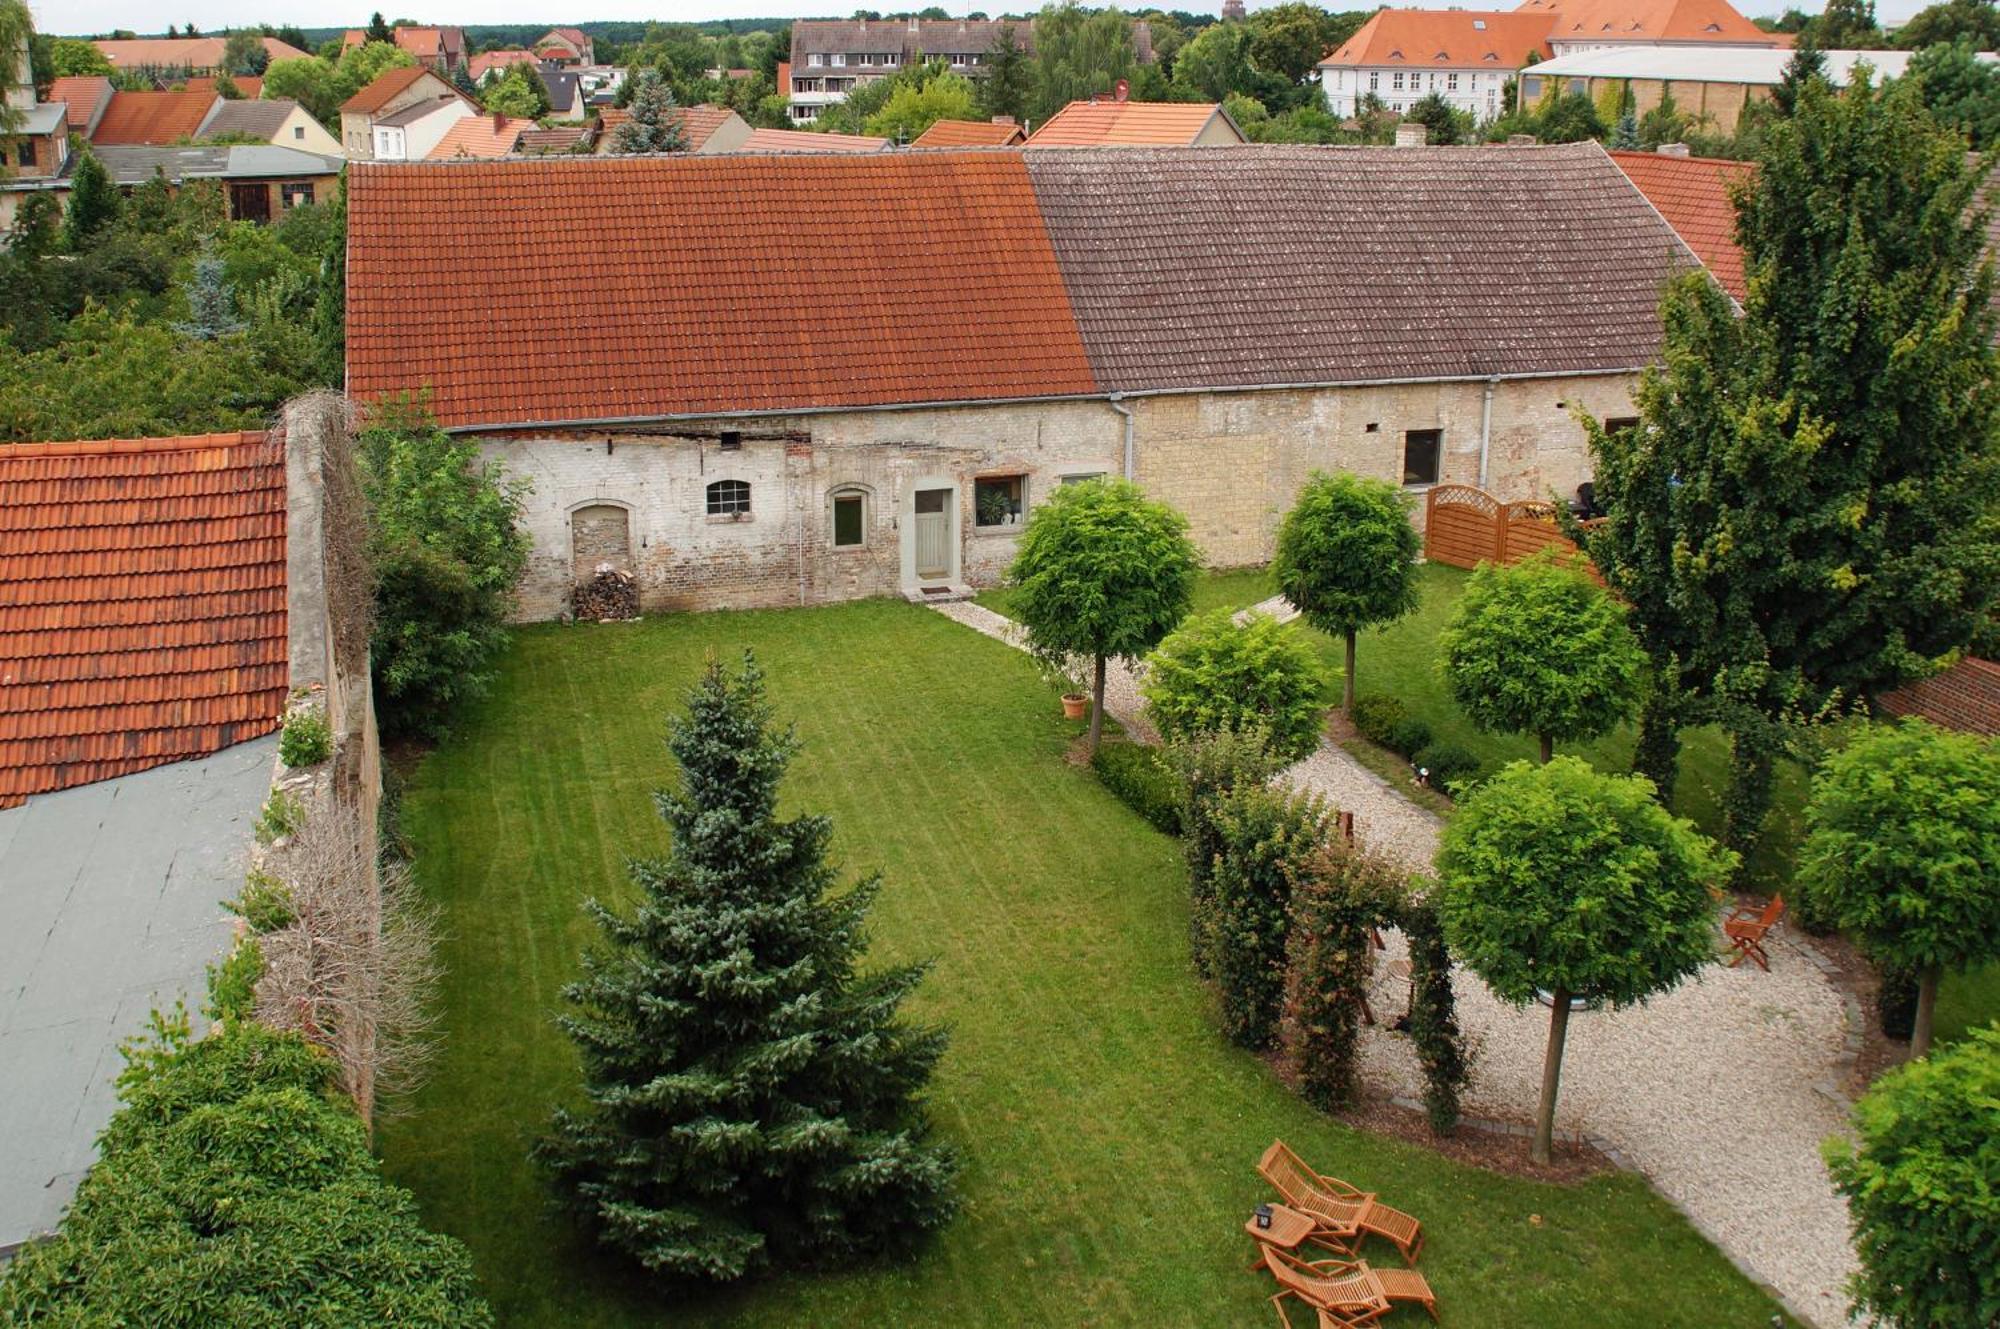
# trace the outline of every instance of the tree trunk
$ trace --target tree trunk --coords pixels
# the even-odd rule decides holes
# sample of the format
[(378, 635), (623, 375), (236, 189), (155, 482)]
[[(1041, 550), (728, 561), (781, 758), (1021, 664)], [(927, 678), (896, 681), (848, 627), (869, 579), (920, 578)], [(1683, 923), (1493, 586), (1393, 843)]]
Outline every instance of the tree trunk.
[(1345, 663), (1343, 713), (1351, 721), (1353, 716), (1356, 690), (1355, 674), (1357, 630), (1351, 629), (1345, 633)]
[(1554, 754), (1553, 739), (1549, 734), (1539, 735), (1540, 749), (1540, 758), (1541, 764), (1546, 765), (1550, 763)]
[(1675, 699), (1665, 691), (1665, 685), (1656, 682), (1648, 695), (1641, 712), (1639, 734), (1633, 757), (1633, 770), (1654, 782), (1659, 802), (1672, 808), (1680, 754), (1680, 720)]
[(1087, 749), (1089, 757), (1094, 757), (1098, 750), (1101, 735), (1106, 677), (1106, 659), (1101, 653), (1095, 656), (1092, 706), (1088, 734)]
[(1531, 1161), (1546, 1165), (1552, 1161), (1553, 1124), (1558, 1092), (1561, 1063), (1570, 1011), (1571, 994), (1566, 988), (1556, 987), (1552, 992), (1552, 1007), (1535, 1134), (1531, 1148)]
[(1920, 975), (1917, 1007), (1912, 1030), (1910, 1056), (1912, 1060), (1923, 1059), (1931, 1048), (1935, 1005), (1941, 978), (1940, 967), (1932, 966), (1924, 969)]

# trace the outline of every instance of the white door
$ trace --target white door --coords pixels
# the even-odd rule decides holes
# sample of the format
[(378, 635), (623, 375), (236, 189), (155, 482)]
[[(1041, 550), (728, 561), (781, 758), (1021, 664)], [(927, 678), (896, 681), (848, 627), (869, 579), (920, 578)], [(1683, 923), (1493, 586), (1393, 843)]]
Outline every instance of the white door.
[(937, 580), (949, 578), (951, 569), (951, 532), (950, 528), (952, 491), (948, 489), (918, 490), (914, 495), (914, 570), (917, 580)]

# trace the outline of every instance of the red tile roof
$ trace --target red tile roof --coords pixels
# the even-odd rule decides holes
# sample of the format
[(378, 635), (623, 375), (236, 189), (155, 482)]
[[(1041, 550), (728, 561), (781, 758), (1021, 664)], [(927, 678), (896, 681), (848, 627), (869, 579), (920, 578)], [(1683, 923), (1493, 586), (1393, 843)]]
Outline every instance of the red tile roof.
[(1900, 716), (1917, 715), (1946, 727), (1986, 735), (2000, 735), (2000, 664), (1968, 655), (1944, 673), (1887, 694), (1879, 699), (1883, 709)]
[(1613, 151), (1610, 156), (1729, 293), (1740, 301), (1746, 296), (1743, 256), (1735, 240), (1736, 212), (1729, 192), (1733, 184), (1755, 176), (1755, 164), (1731, 160), (1683, 157), (1632, 151)]
[[(93, 43), (114, 67), (124, 69), (152, 66), (164, 68), (183, 67), (200, 70), (221, 67), (227, 39), (221, 36), (189, 38), (105, 39)], [(261, 42), (271, 61), (306, 58), (310, 54), (274, 37), (264, 37)]]
[(855, 156), (756, 155), (541, 158), (469, 163), (354, 163), (349, 168), (348, 387), (359, 399), (429, 385), (435, 414), (447, 425), (530, 423), (754, 410), (1088, 393), (1097, 390), (1021, 153), (922, 153)]
[(890, 142), (888, 138), (825, 132), (755, 128), (738, 150), (750, 153), (875, 153), (887, 150)]
[(17, 805), (26, 797), (205, 755), (276, 729), (287, 695), (285, 464), (281, 450), (260, 432), (177, 438), (0, 446), (0, 807)]
[(1769, 47), (1782, 45), (1774, 35), (1763, 31), (1724, 0), (1524, 0), (1516, 12), (1551, 16), (1553, 23), (1544, 36), (1555, 41), (1614, 40), (1628, 42), (1712, 42)]
[(118, 91), (114, 93), (91, 139), (93, 143), (109, 145), (167, 145), (194, 135), (214, 105), (220, 100), (213, 91), (153, 92)]
[[(715, 131), (735, 118), (735, 112), (727, 108), (704, 103), (679, 108), (689, 152), (699, 152)], [(631, 118), (629, 110), (610, 106), (599, 114), (599, 153), (616, 152), (616, 146), (613, 137), (618, 127)]]
[(430, 152), (427, 158), (439, 161), (461, 158), (489, 159), (506, 156), (513, 152), (522, 133), (538, 128), (534, 119), (487, 115), (466, 116), (453, 124)]
[[(1068, 104), (1042, 124), (1027, 140), (1030, 147), (1097, 146), (1190, 146), (1222, 111), (1219, 104), (1076, 101)], [(1243, 137), (1230, 126), (1238, 142)]]
[(1551, 18), (1544, 12), (1490, 12), (1382, 8), (1347, 40), (1320, 62), (1322, 66), (1397, 66), (1515, 71), (1524, 65), (1530, 54), (1546, 58)]
[[(255, 100), (261, 97), (263, 80), (260, 76), (232, 76), (231, 81), (239, 93), (242, 100)], [(215, 76), (201, 76), (185, 80), (185, 89), (189, 91), (214, 91), (218, 80)]]
[(470, 57), (468, 63), (468, 76), (476, 83), (490, 71), (497, 70), (503, 74), (515, 64), (537, 65), (538, 61), (534, 53), (519, 48), (481, 53)]
[(339, 107), (343, 113), (372, 114), (427, 75), (436, 80), (437, 75), (419, 64), (387, 70), (358, 91)]
[(1011, 122), (944, 120), (936, 121), (912, 142), (911, 147), (945, 147), (1006, 146), (1020, 142), (1022, 137), (1021, 125)]
[(84, 132), (101, 102), (106, 101), (111, 94), (111, 80), (105, 76), (67, 76), (53, 80), (44, 102), (65, 104), (68, 129), (78, 133)]

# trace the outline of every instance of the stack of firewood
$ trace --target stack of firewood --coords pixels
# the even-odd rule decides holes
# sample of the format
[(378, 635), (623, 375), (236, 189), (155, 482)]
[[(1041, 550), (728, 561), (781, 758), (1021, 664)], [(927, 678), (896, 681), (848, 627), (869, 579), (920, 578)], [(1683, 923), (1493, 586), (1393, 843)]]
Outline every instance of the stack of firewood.
[(639, 618), (640, 604), (636, 580), (629, 574), (605, 563), (599, 564), (592, 579), (575, 586), (571, 594), (571, 609), (575, 620), (612, 621)]

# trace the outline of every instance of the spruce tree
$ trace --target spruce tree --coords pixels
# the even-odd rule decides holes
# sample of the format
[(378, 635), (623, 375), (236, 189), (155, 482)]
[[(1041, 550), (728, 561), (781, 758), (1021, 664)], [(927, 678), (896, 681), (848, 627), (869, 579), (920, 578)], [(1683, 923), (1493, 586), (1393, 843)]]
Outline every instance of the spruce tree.
[(667, 739), (682, 772), (681, 788), (655, 795), (673, 838), (668, 856), (631, 864), (639, 901), (629, 913), (589, 902), (603, 939), (584, 956), (582, 976), (564, 989), (569, 1011), (559, 1020), (582, 1054), (585, 1103), (560, 1110), (537, 1152), (573, 1211), (607, 1244), (663, 1277), (724, 1282), (760, 1272), (776, 1262), (827, 1264), (908, 1245), (950, 1218), (955, 1158), (931, 1139), (919, 1098), (946, 1044), (942, 1029), (908, 1022), (898, 1010), (928, 968), (918, 963), (865, 973), (856, 968), (878, 877), (835, 895), (836, 872), (825, 860), (832, 827), (825, 816), (777, 817), (778, 786), (798, 744), (789, 732), (773, 733), (761, 672), (748, 653), (735, 677), (712, 660)]
[(190, 318), (175, 325), (178, 331), (197, 340), (212, 341), (242, 330), (245, 325), (236, 315), (234, 295), (226, 280), (224, 262), (211, 252), (205, 252), (195, 260), (192, 274), (185, 290)]
[(684, 117), (677, 106), (671, 89), (655, 70), (641, 70), (631, 81), (630, 119), (619, 125), (614, 134), (613, 151), (620, 153), (686, 152), (689, 148)]

